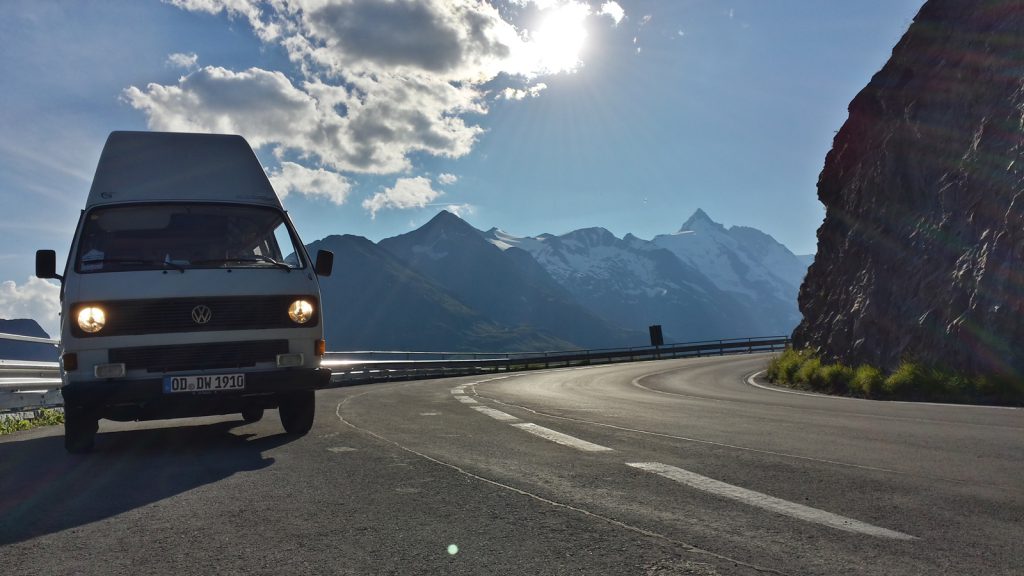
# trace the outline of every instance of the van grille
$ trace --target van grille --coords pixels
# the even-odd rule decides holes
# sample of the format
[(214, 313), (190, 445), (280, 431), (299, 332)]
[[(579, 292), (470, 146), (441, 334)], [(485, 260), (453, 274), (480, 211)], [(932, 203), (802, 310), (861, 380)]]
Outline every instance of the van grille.
[[(313, 327), (319, 323), (318, 300), (308, 295), (276, 295), (274, 296), (188, 298), (180, 299), (127, 300), (97, 303), (104, 309), (106, 316), (106, 326), (98, 332), (91, 334), (81, 331), (74, 320), (77, 316), (78, 305), (72, 311), (72, 333), (78, 338), (184, 332), (198, 332), (300, 327), (288, 318), (287, 310), (289, 305), (299, 297), (312, 301), (315, 308), (313, 319), (301, 327)], [(205, 323), (195, 322), (193, 312), (202, 305), (209, 309), (209, 317)]]
[(127, 369), (145, 369), (149, 372), (164, 372), (211, 369), (252, 367), (259, 362), (275, 362), (277, 354), (288, 353), (288, 340), (274, 340), (270, 341), (258, 341), (142, 347), (115, 349), (109, 350), (109, 363), (124, 363)]

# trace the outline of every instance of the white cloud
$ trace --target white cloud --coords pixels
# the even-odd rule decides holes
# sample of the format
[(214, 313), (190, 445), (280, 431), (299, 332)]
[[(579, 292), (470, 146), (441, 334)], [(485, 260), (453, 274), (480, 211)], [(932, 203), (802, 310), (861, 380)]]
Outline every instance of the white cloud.
[(316, 100), (305, 92), (293, 86), (284, 74), (255, 68), (240, 72), (235, 72), (219, 67), (206, 66), (181, 78), (177, 86), (166, 86), (150, 83), (144, 91), (133, 86), (125, 90), (124, 98), (135, 108), (146, 112), (151, 130), (238, 133), (245, 135), (251, 144), (257, 147), (271, 143), (306, 149), (310, 144), (310, 134), (316, 132), (324, 122)]
[(60, 289), (58, 285), (36, 277), (29, 277), (26, 283), (19, 286), (13, 281), (5, 281), (0, 284), (0, 318), (8, 319), (29, 318), (36, 320), (45, 331), (53, 338), (59, 338), (59, 316), (60, 308), (59, 295)]
[(193, 53), (173, 53), (168, 56), (166, 62), (168, 66), (190, 70), (196, 67), (198, 60), (197, 54)]
[(312, 80), (297, 88), (283, 73), (254, 68), (239, 73), (219, 67), (206, 66), (181, 78), (177, 85), (167, 86), (151, 83), (144, 90), (133, 86), (125, 90), (124, 97), (129, 104), (147, 114), (149, 127), (154, 130), (233, 133), (242, 134), (255, 147), (270, 145), (298, 152), (299, 156), (315, 156), (320, 163), (334, 170), (383, 174), (405, 171), (411, 167), (407, 156), (415, 152), (457, 158), (469, 152), (482, 129), (465, 123), (456, 113), (466, 111), (483, 111), (473, 95), (441, 81), (389, 78), (359, 78), (350, 89)]
[[(196, 69), (198, 58), (193, 54), (172, 54), (167, 61), (190, 71), (175, 83), (127, 87), (123, 99), (145, 114), (152, 130), (242, 133), (255, 147), (270, 146), (279, 157), (296, 158), (296, 165), (323, 167), (331, 172), (385, 174), (410, 173), (415, 154), (456, 159), (470, 153), (483, 131), (473, 118), (486, 114), (488, 98), (518, 100), (538, 96), (547, 85), (536, 80), (539, 76), (569, 72), (579, 68), (579, 49), (587, 37), (587, 26), (598, 25), (597, 15), (608, 26), (626, 16), (617, 1), (591, 5), (580, 0), (509, 0), (528, 11), (499, 9), (496, 3), (476, 0), (164, 0), (184, 10), (223, 15), (245, 21), (262, 42), (282, 47), (296, 68), (288, 73), (257, 68), (239, 71), (209, 65)], [(506, 89), (488, 93), (484, 87), (499, 77)], [(538, 17), (516, 21), (522, 11)]]
[(498, 98), (508, 100), (521, 100), (528, 97), (535, 98), (539, 96), (541, 92), (547, 88), (546, 83), (536, 83), (524, 89), (518, 89), (507, 87), (498, 93)]
[(472, 216), (475, 212), (475, 206), (467, 203), (461, 204), (450, 204), (445, 206), (445, 210), (446, 210), (459, 217), (464, 219), (468, 216)]
[(443, 185), (451, 185), (457, 182), (458, 178), (456, 175), (448, 173), (440, 173), (437, 178), (438, 182)]
[(163, 0), (167, 3), (186, 10), (214, 14), (224, 12), (233, 17), (242, 17), (246, 19), (260, 38), (265, 41), (271, 41), (278, 37), (280, 33), (279, 26), (275, 23), (263, 21), (258, 0)]
[(272, 184), (279, 195), (283, 198), (292, 193), (296, 193), (312, 197), (322, 197), (339, 206), (344, 203), (351, 189), (351, 183), (343, 175), (320, 168), (311, 169), (292, 162), (281, 162), (278, 170), (268, 173)]
[(370, 212), (371, 216), (375, 218), (376, 213), (380, 210), (386, 208), (404, 209), (425, 207), (444, 193), (433, 189), (432, 183), (428, 178), (421, 177), (401, 178), (397, 180), (394, 186), (377, 193), (363, 201), (362, 207)]
[(625, 15), (624, 9), (615, 1), (609, 1), (602, 4), (599, 14), (611, 16), (616, 26), (622, 21)]

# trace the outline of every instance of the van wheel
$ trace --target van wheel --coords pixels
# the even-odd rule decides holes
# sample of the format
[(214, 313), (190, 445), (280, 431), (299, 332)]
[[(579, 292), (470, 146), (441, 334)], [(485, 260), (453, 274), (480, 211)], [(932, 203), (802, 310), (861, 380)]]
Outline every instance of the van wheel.
[(264, 408), (260, 407), (246, 407), (241, 412), (243, 420), (247, 423), (252, 423), (260, 421), (264, 414)]
[(72, 454), (81, 454), (90, 452), (94, 448), (95, 438), (98, 428), (98, 419), (81, 407), (65, 407), (64, 435), (66, 451)]
[(282, 424), (286, 432), (293, 435), (305, 435), (311, 428), (314, 420), (315, 408), (315, 392), (310, 390), (290, 393), (281, 395), (279, 399), (279, 413)]

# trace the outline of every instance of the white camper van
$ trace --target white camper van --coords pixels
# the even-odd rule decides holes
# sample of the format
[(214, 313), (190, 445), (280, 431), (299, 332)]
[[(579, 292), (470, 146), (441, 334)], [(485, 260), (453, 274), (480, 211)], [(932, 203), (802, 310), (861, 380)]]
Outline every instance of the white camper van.
[(100, 418), (127, 421), (238, 413), (247, 421), (259, 421), (265, 409), (278, 408), (285, 432), (302, 435), (312, 427), (316, 389), (328, 385), (331, 372), (319, 365), (325, 350), (318, 276), (330, 275), (334, 255), (323, 250), (311, 261), (253, 151), (241, 136), (225, 135), (113, 131), (106, 141), (62, 276), (56, 272), (55, 252), (43, 249), (36, 254), (36, 275), (61, 280), (62, 322), (60, 349), (65, 409), (65, 447), (72, 453), (92, 450)]

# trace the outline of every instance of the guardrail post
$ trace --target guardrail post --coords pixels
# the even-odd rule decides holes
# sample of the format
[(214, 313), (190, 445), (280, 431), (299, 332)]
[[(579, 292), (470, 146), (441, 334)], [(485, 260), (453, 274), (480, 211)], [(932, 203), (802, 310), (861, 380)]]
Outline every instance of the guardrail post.
[(721, 340), (719, 340), (719, 354), (720, 356), (724, 356), (724, 342)]

